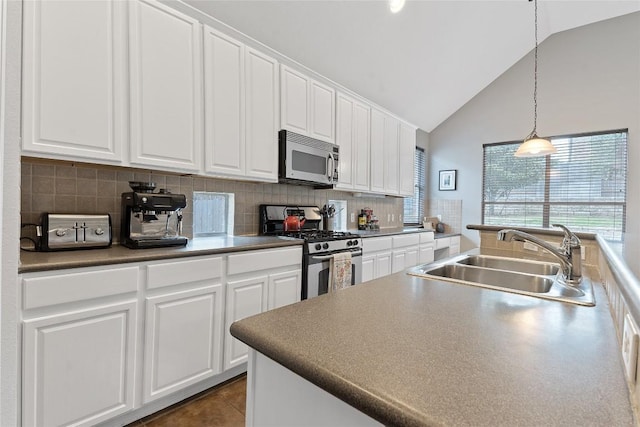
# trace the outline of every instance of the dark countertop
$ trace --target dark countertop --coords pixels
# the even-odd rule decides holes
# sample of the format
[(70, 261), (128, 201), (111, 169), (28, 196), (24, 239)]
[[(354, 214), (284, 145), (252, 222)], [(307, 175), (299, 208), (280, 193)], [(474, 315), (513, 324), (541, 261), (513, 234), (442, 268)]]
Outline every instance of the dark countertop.
[(185, 247), (177, 247), (142, 249), (130, 249), (120, 245), (114, 245), (110, 248), (51, 252), (33, 252), (21, 251), (19, 273), (43, 271), (124, 263), (148, 261), (206, 255), (213, 255), (233, 252), (302, 245), (303, 241), (298, 239), (272, 237), (266, 236), (221, 236), (191, 239)]
[(585, 307), (474, 287), (418, 278), (401, 272), (396, 274), (244, 319), (231, 325), (231, 334), (311, 382), (386, 425), (633, 425), (634, 420), (607, 298), (601, 285), (594, 283), (597, 307)]
[(397, 227), (393, 228), (383, 228), (379, 230), (362, 230), (354, 229), (348, 230), (349, 232), (360, 235), (363, 238), (386, 236), (391, 235), (395, 235), (415, 233), (420, 233), (428, 231), (433, 231), (435, 239), (455, 236), (459, 236), (461, 233), (439, 233), (434, 230), (426, 230), (421, 227)]

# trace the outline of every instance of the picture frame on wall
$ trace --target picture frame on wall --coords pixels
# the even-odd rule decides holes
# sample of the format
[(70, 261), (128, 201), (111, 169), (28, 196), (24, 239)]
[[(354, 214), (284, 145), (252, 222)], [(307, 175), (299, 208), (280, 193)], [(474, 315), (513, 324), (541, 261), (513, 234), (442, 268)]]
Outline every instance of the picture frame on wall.
[(457, 170), (439, 170), (439, 191), (455, 191), (457, 182)]

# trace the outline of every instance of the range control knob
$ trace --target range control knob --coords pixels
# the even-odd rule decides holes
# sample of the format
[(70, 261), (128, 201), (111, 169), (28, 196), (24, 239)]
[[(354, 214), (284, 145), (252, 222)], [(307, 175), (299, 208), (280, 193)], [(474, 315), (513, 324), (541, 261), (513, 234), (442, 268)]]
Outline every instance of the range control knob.
[(352, 244), (353, 246), (357, 246), (359, 244), (358, 240), (353, 240)]
[(320, 250), (322, 247), (320, 243), (318, 243), (315, 245), (315, 249), (317, 250)]
[(327, 243), (325, 243), (322, 245), (323, 249), (327, 249), (329, 248), (329, 244)]
[(347, 246), (349, 247), (353, 245), (353, 242), (350, 240), (349, 239), (346, 243)]
[(145, 196), (144, 195), (141, 199), (142, 203), (146, 203), (148, 202), (148, 198)]
[(67, 234), (67, 230), (63, 229), (57, 229), (55, 233), (57, 235), (55, 236), (61, 237), (66, 235)]
[(101, 228), (99, 227), (95, 229), (95, 234), (100, 236), (104, 234), (104, 230)]

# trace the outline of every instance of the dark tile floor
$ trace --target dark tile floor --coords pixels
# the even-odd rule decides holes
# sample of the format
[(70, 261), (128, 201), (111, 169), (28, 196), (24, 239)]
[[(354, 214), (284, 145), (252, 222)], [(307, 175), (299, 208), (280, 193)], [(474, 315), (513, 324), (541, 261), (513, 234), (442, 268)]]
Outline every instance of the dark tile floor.
[(127, 427), (194, 427), (205, 426), (210, 427), (221, 426), (228, 427), (245, 427), (246, 381), (246, 375), (243, 374), (191, 398), (128, 425)]

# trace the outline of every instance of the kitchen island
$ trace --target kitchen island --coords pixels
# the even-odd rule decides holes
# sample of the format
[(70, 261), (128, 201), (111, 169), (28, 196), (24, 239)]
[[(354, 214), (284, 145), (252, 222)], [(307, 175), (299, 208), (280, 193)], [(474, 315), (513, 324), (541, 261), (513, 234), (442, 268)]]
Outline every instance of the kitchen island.
[[(616, 332), (608, 311), (608, 302), (601, 285), (594, 283), (597, 306), (585, 307), (474, 287), (414, 277), (401, 272), (350, 288), (241, 320), (232, 325), (230, 333), (256, 350), (249, 365), (247, 425), (277, 423), (318, 424), (319, 407), (312, 401), (288, 403), (271, 399), (292, 383), (271, 379), (262, 371), (265, 361), (280, 368), (335, 400), (338, 415), (344, 402), (363, 417), (345, 418), (345, 422), (379, 423), (392, 425), (634, 425), (633, 414), (616, 341)], [(265, 400), (271, 410), (264, 412)]]

